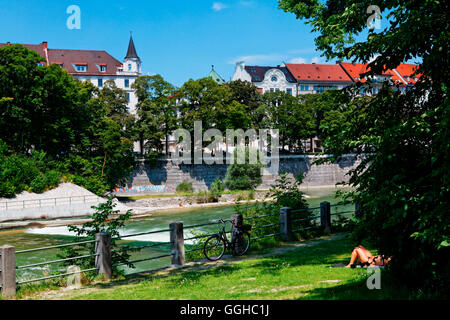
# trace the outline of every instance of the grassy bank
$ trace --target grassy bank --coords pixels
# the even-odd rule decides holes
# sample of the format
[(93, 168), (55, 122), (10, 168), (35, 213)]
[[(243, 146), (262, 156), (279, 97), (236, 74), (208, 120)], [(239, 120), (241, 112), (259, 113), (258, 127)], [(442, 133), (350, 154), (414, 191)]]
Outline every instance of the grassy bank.
[(88, 286), (81, 290), (52, 292), (45, 295), (31, 296), (31, 298), (46, 299), (128, 299), (146, 300), (151, 299), (163, 300), (176, 299), (212, 300), (225, 299), (389, 299), (406, 299), (431, 298), (400, 286), (386, 274), (382, 272), (381, 290), (369, 290), (366, 285), (366, 280), (369, 275), (365, 269), (329, 268), (331, 264), (348, 261), (353, 244), (347, 237), (335, 240), (317, 240), (284, 245), (278, 248), (266, 249), (255, 252), (250, 252), (248, 256), (239, 258), (234, 257), (217, 263), (210, 263), (191, 266), (183, 269), (157, 273), (128, 276), (125, 280)]

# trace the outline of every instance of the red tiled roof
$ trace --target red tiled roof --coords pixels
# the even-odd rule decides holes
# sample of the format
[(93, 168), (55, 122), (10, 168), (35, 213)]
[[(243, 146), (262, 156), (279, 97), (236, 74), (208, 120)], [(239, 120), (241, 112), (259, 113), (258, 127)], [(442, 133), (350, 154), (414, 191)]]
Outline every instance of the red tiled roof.
[(332, 81), (345, 82), (352, 81), (349, 77), (339, 65), (325, 64), (286, 64), (286, 66), (289, 70), (294, 76), (297, 81)]
[(401, 64), (396, 68), (395, 69), (408, 84), (413, 84), (417, 82), (413, 80), (415, 79), (413, 78), (420, 78), (421, 74), (417, 74), (413, 76), (414, 72), (418, 69), (419, 66), (414, 64)]
[[(122, 63), (104, 51), (88, 50), (53, 49), (48, 49), (49, 55), (49, 60), (50, 64), (58, 62), (63, 62), (63, 68), (67, 70), (70, 74), (77, 75), (115, 75), (117, 71), (117, 68), (122, 66)], [(87, 68), (86, 72), (79, 72), (74, 69), (73, 64), (87, 64)], [(100, 72), (97, 65), (106, 65), (107, 68), (106, 72)]]
[[(406, 84), (411, 83), (415, 83), (413, 79), (407, 80), (407, 77), (411, 76), (416, 68), (418, 68), (418, 65), (408, 64), (401, 64), (393, 70), (389, 69), (383, 72), (382, 75), (390, 76), (392, 80), (396, 83)], [(356, 63), (341, 62), (340, 64), (343, 69), (349, 74), (353, 81), (357, 82), (359, 81), (363, 83), (367, 80), (361, 75), (369, 71), (368, 64)], [(400, 73), (400, 78), (398, 74)]]

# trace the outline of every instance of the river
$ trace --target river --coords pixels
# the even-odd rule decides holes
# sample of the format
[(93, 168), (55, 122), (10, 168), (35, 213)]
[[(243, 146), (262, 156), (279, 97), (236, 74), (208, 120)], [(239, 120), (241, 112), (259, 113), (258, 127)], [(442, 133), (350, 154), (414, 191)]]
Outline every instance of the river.
[[(120, 235), (126, 235), (164, 229), (168, 229), (170, 222), (181, 221), (186, 226), (204, 223), (221, 218), (228, 220), (235, 210), (232, 206), (218, 207), (195, 209), (186, 209), (158, 212), (152, 212), (152, 217), (131, 221), (120, 231)], [(66, 226), (60, 227), (50, 227), (9, 230), (0, 232), (0, 246), (6, 244), (15, 246), (17, 250), (29, 249), (66, 243), (74, 239), (74, 235), (70, 233)], [(28, 253), (16, 254), (16, 265), (32, 264), (55, 259), (56, 254), (60, 252), (58, 248), (50, 250), (40, 251)], [(309, 207), (318, 207), (323, 200), (332, 203), (337, 203), (339, 199), (334, 198), (335, 188), (316, 188), (305, 191)], [(169, 242), (169, 231), (155, 234), (130, 237), (121, 243), (132, 246), (141, 246), (157, 242)], [(170, 265), (170, 257), (155, 260), (138, 263), (134, 269), (123, 267), (126, 273), (142, 271)], [(163, 245), (156, 248), (145, 249), (132, 254), (132, 260), (140, 259), (170, 253), (169, 245)], [(45, 266), (39, 266), (18, 271), (18, 277), (22, 279), (53, 273)], [(196, 228), (195, 232), (209, 232), (217, 230), (217, 226)], [(187, 229), (185, 233), (185, 239), (192, 235), (192, 229)], [(349, 205), (345, 210), (352, 209)]]

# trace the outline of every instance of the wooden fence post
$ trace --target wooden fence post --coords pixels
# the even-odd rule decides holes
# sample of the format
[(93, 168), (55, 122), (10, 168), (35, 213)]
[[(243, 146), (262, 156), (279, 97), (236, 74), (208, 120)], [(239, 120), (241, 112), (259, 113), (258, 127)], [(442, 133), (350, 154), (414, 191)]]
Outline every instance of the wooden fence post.
[(181, 266), (185, 264), (185, 253), (184, 240), (183, 227), (183, 223), (179, 222), (175, 222), (170, 224), (170, 232), (171, 252), (172, 256), (171, 257), (171, 261), (172, 265), (177, 265)]
[(15, 296), (16, 292), (16, 272), (15, 251), (15, 247), (7, 245), (0, 247), (1, 256), (0, 259), (0, 266), (1, 270), (0, 275), (0, 283), (2, 287), (1, 289), (3, 297), (8, 298)]
[(325, 232), (326, 233), (331, 233), (331, 210), (330, 203), (326, 201), (325, 201), (320, 204), (321, 222), (321, 226)]
[(102, 232), (96, 234), (95, 239), (96, 240), (95, 247), (95, 252), (97, 255), (95, 258), (95, 265), (98, 273), (103, 275), (107, 280), (111, 279), (112, 275), (111, 247), (111, 235), (108, 233)]
[(284, 207), (280, 209), (280, 229), (281, 237), (284, 241), (288, 241), (292, 240), (292, 231), (291, 212), (291, 208), (287, 207)]

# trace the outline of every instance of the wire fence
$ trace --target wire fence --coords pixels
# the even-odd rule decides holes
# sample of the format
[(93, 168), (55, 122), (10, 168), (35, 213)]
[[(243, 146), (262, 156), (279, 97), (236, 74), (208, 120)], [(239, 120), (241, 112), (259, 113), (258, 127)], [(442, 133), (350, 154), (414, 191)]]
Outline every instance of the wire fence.
[[(129, 255), (128, 261), (117, 261), (110, 266), (114, 268), (124, 266), (134, 266), (134, 264), (157, 260), (161, 261), (160, 267), (168, 266), (172, 263), (161, 260), (181, 254), (174, 249), (176, 239), (174, 227), (171, 223), (170, 228), (123, 235), (110, 238), (117, 241), (116, 246), (108, 251), (111, 256), (125, 252), (140, 253), (136, 256)], [(256, 216), (246, 216), (242, 217), (243, 222), (251, 224), (251, 241), (278, 237), (282, 238), (285, 233), (286, 216), (289, 220), (289, 231), (294, 234), (323, 227), (324, 219), (322, 207), (293, 210), (284, 208), (279, 212), (269, 213)], [(16, 285), (21, 285), (90, 272), (99, 272), (97, 261), (100, 257), (98, 250), (99, 240), (90, 239), (81, 241), (15, 251), (15, 256), (31, 254), (38, 252), (74, 247), (88, 251), (76, 256), (22, 264), (15, 267), (17, 272), (38, 268), (43, 266), (62, 265), (68, 266), (68, 262), (84, 261), (90, 259), (95, 259), (95, 267), (93, 267), (93, 260), (91, 260), (91, 264), (84, 264), (85, 269), (69, 272), (69, 270), (61, 267), (54, 269), (54, 274), (35, 277), (31, 279), (16, 277)], [(183, 260), (185, 252), (190, 256), (203, 249), (203, 245), (206, 239), (218, 233), (212, 231), (212, 227), (222, 224), (226, 235), (232, 233), (232, 229), (225, 229), (232, 220), (219, 220), (210, 222), (184, 226), (180, 222), (181, 228), (181, 234), (185, 235), (183, 229), (191, 231), (187, 237), (182, 236), (183, 252)], [(355, 210), (350, 210), (344, 205), (328, 205), (327, 213), (329, 221), (348, 221), (349, 217), (354, 214)], [(138, 240), (141, 245), (129, 246), (127, 239), (133, 237), (163, 233), (170, 232), (170, 239), (166, 241), (151, 241), (147, 244), (143, 244)], [(197, 228), (203, 228), (203, 233), (196, 234)], [(145, 249), (153, 249), (146, 254), (140, 252)], [(0, 252), (0, 259), (3, 258)], [(320, 210), (319, 215), (316, 210)]]

